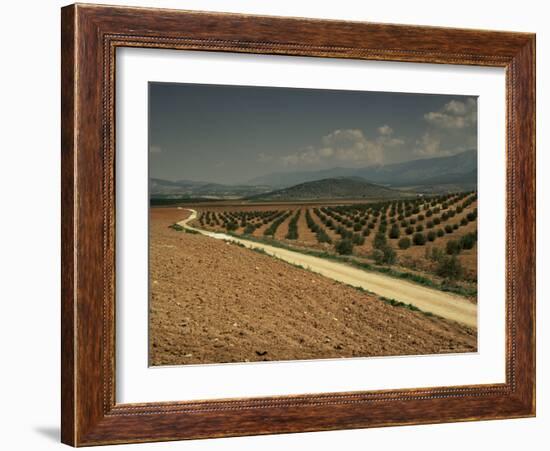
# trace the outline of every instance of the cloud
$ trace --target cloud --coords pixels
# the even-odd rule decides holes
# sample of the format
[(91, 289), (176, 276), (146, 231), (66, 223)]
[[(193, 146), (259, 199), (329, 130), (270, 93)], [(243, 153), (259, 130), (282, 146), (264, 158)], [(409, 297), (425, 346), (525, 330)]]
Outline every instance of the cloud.
[(153, 154), (157, 154), (162, 153), (162, 148), (158, 145), (151, 145), (149, 148), (149, 152)]
[(443, 105), (439, 110), (426, 113), (422, 116), (428, 125), (424, 133), (415, 143), (414, 154), (420, 157), (431, 157), (452, 155), (477, 146), (477, 102), (475, 98), (466, 98), (464, 101), (460, 100), (453, 100)]
[(441, 139), (438, 135), (428, 132), (426, 132), (421, 138), (416, 141), (416, 147), (414, 150), (414, 154), (424, 157), (447, 156), (457, 152), (441, 149)]
[(320, 146), (309, 146), (296, 153), (281, 157), (281, 161), (284, 166), (316, 166), (326, 163), (341, 163), (382, 164), (384, 160), (384, 151), (388, 148), (398, 147), (405, 143), (402, 139), (393, 137), (393, 129), (386, 124), (378, 128), (378, 135), (371, 139), (365, 136), (362, 130), (356, 129), (338, 129), (322, 137)]
[(378, 130), (379, 134), (382, 135), (388, 136), (393, 134), (393, 129), (388, 125), (384, 125), (378, 128)]
[(430, 124), (436, 127), (448, 129), (462, 129), (474, 126), (477, 122), (477, 102), (474, 98), (469, 98), (463, 102), (464, 101), (453, 100), (444, 105), (440, 110), (424, 114), (424, 119)]

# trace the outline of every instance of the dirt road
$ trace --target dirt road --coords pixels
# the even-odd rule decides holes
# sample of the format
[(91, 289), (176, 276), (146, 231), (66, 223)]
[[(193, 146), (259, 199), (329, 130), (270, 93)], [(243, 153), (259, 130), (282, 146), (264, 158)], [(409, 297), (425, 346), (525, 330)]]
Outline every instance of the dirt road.
[(272, 256), (292, 264), (304, 266), (311, 271), (332, 279), (352, 286), (359, 287), (379, 295), (413, 305), (426, 312), (430, 312), (447, 319), (453, 320), (471, 327), (477, 327), (477, 306), (466, 299), (459, 296), (384, 275), (355, 268), (345, 264), (329, 260), (236, 237), (222, 233), (213, 232), (193, 227), (189, 223), (198, 217), (196, 210), (188, 209), (191, 213), (189, 217), (177, 223), (186, 229), (195, 231), (212, 238), (235, 242), (251, 249), (259, 249)]

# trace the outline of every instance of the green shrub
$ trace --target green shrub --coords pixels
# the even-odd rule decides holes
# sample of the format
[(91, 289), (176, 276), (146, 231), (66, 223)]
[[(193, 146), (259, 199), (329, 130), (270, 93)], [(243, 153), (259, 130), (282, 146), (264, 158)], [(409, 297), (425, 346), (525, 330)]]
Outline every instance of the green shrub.
[(244, 234), (251, 234), (255, 231), (256, 227), (252, 224), (248, 224), (245, 228), (244, 230)]
[(360, 234), (353, 234), (352, 239), (352, 243), (355, 245), (363, 245), (365, 241), (365, 238)]
[(396, 259), (396, 253), (390, 246), (386, 245), (379, 249), (374, 249), (371, 256), (377, 264), (391, 264), (395, 263)]
[(436, 232), (438, 237), (440, 237), (444, 236), (445, 233), (443, 229), (439, 228), (441, 229), (436, 230), (438, 231)]
[(385, 234), (381, 233), (377, 233), (374, 238), (373, 247), (377, 249), (381, 249), (383, 247), (387, 245), (387, 242)]
[(460, 238), (459, 243), (462, 249), (472, 249), (477, 239), (474, 233), (468, 233), (466, 234)]
[(404, 237), (399, 240), (398, 245), (400, 249), (406, 249), (410, 247), (411, 245), (411, 241), (408, 237)]
[(340, 240), (336, 243), (335, 248), (338, 253), (342, 255), (348, 255), (352, 254), (353, 250), (353, 244), (351, 240), (349, 239), (344, 239)]
[(391, 239), (395, 239), (399, 238), (400, 232), (399, 227), (395, 226), (393, 226), (390, 231), (389, 234), (389, 236)]
[(428, 250), (427, 255), (426, 257), (430, 260), (434, 262), (439, 262), (444, 256), (445, 258), (445, 254), (442, 249), (435, 246), (430, 249), (429, 247)]
[(449, 280), (455, 280), (461, 278), (464, 273), (464, 269), (456, 256), (452, 255), (453, 256), (445, 256), (440, 259), (436, 269), (436, 274), (439, 276)]
[(426, 242), (426, 237), (423, 233), (419, 232), (418, 232), (413, 235), (413, 243), (416, 245), (424, 245)]
[(418, 232), (422, 232), (424, 229), (423, 225), (419, 225), (416, 227), (416, 231)]
[(324, 230), (320, 229), (317, 233), (316, 236), (319, 243), (329, 243), (329, 245), (332, 241), (328, 235)]
[(171, 228), (176, 231), (181, 231), (185, 230), (184, 227), (176, 223), (173, 224), (168, 227)]
[(226, 223), (226, 229), (229, 231), (234, 231), (238, 229), (239, 228), (239, 224), (237, 222), (233, 221)]
[(461, 252), (461, 247), (458, 241), (454, 240), (449, 240), (446, 245), (446, 253), (449, 255), (457, 255)]
[(375, 262), (377, 264), (383, 264), (384, 255), (382, 250), (378, 249), (373, 249), (372, 254), (371, 252), (371, 257)]
[(411, 235), (414, 231), (414, 228), (412, 226), (408, 226), (405, 230), (405, 231), (407, 235)]
[(397, 258), (396, 253), (391, 246), (385, 246), (382, 250), (382, 251), (384, 255), (384, 262), (387, 264), (393, 264), (396, 262)]
[(447, 224), (445, 227), (445, 232), (450, 234), (451, 233), (453, 232), (453, 227), (451, 225)]
[(433, 231), (429, 231), (427, 235), (427, 239), (432, 242), (436, 239), (436, 233), (432, 230)]

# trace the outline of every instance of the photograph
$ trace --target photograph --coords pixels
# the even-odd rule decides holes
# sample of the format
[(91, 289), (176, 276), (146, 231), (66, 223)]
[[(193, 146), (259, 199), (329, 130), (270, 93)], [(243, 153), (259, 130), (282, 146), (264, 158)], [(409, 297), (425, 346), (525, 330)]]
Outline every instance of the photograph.
[[(444, 11), (433, 1), (428, 5), (373, 3), (312, 8), (293, 1), (251, 7), (220, 2), (139, 4), (106, 5), (93, 3), (24, 5), (35, 14), (8, 14), (30, 20), (33, 32), (22, 34), (22, 44), (10, 44), (17, 71), (7, 71), (9, 112), (22, 124), (9, 128), (5, 154), (22, 164), (6, 163), (9, 222), (5, 220), (9, 267), (22, 266), (21, 277), (7, 277), (12, 286), (6, 324), (7, 362), (18, 371), (8, 373), (8, 409), (25, 420), (10, 428), (7, 449), (36, 449), (137, 444), (155, 449), (171, 440), (176, 448), (220, 446), (230, 449), (360, 449), (366, 443), (391, 449), (439, 449), (442, 443), (461, 450), (488, 440), (501, 451), (519, 448), (529, 436), (536, 450), (545, 420), (541, 417), (540, 374), (546, 355), (539, 347), (549, 329), (539, 325), (545, 278), (537, 281), (537, 266), (544, 258), (545, 225), (536, 202), (544, 204), (546, 179), (535, 174), (549, 152), (536, 152), (537, 139), (548, 137), (538, 110), (546, 95), (536, 88), (550, 65), (538, 56), (550, 33), (541, 7), (529, 0), (519, 8), (494, 8), (496, 2)], [(50, 290), (57, 307), (42, 298)], [(22, 101), (22, 93), (33, 99), (33, 107)]]
[(477, 352), (477, 216), (478, 104), (476, 96), (149, 82), (149, 341), (149, 366), (155, 366), (465, 353)]

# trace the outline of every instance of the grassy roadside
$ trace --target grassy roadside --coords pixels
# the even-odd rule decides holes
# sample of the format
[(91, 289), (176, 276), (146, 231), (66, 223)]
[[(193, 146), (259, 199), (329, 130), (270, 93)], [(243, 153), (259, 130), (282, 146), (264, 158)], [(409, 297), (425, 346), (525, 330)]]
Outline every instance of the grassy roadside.
[(319, 251), (291, 246), (273, 239), (246, 235), (244, 236), (232, 233), (226, 233), (236, 238), (242, 239), (269, 245), (287, 250), (293, 251), (308, 255), (348, 264), (353, 267), (367, 271), (372, 271), (381, 273), (398, 279), (407, 280), (420, 285), (468, 297), (473, 297), (477, 296), (477, 290), (449, 284), (444, 282), (439, 282), (424, 276), (403, 271), (399, 271), (392, 268), (359, 261), (352, 257), (333, 254), (325, 251)]

